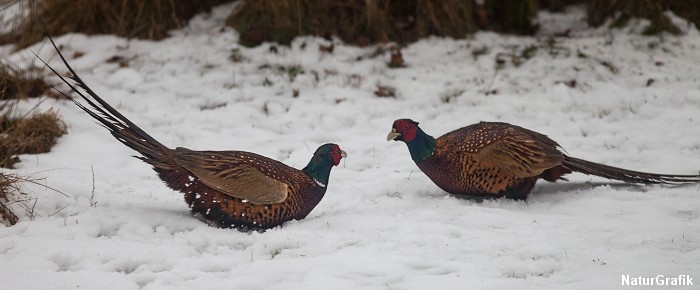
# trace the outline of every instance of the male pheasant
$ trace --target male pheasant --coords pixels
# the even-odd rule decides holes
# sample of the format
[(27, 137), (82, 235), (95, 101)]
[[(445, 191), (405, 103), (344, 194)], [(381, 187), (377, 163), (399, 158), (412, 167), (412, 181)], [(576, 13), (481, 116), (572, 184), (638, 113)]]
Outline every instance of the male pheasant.
[(681, 183), (700, 182), (700, 175), (680, 175), (658, 174), (633, 171), (600, 164), (568, 156), (557, 149), (559, 145), (545, 135), (511, 124), (495, 122), (483, 122), (458, 129), (448, 133), (436, 139), (427, 134), (418, 126), (418, 122), (408, 119), (398, 119), (393, 124), (392, 130), (387, 137), (387, 141), (394, 140), (403, 142), (407, 144), (411, 157), (422, 171), (440, 188), (452, 194), (488, 197), (503, 197), (515, 199), (525, 199), (539, 178), (552, 182), (562, 179), (563, 175), (573, 172), (578, 172), (631, 183)]
[(55, 70), (44, 62), (58, 77), (90, 105), (86, 106), (61, 91), (57, 90), (109, 130), (117, 140), (141, 154), (138, 159), (150, 164), (167, 186), (174, 190), (181, 191), (193, 214), (197, 214), (221, 227), (256, 229), (272, 228), (292, 219), (304, 219), (320, 201), (326, 192), (330, 172), (333, 166), (337, 166), (346, 153), (335, 144), (324, 144), (317, 149), (307, 166), (300, 171), (275, 160), (253, 153), (241, 151), (195, 151), (180, 147), (171, 149), (163, 145), (130, 121), (96, 94), (77, 74), (69, 64), (51, 39), (50, 40), (63, 62), (72, 75), (69, 77), (75, 84), (69, 82)]

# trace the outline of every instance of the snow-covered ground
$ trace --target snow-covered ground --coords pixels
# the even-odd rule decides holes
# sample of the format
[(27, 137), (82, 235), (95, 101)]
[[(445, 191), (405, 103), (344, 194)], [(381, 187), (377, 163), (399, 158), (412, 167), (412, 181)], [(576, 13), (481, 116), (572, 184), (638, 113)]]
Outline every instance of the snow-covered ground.
[[(299, 38), (289, 47), (239, 47), (235, 31), (221, 26), (232, 5), (223, 5), (207, 15), (197, 16), (187, 27), (158, 42), (74, 34), (56, 38), (70, 62), (95, 91), (165, 145), (201, 149), (254, 151), (301, 169), (318, 145), (335, 141), (350, 155), (331, 174), (328, 193), (308, 218), (260, 233), (213, 228), (191, 216), (181, 194), (167, 189), (150, 168), (70, 102), (43, 100), (40, 109), (56, 108), (71, 128), (49, 154), (23, 156), (17, 173), (29, 175), (69, 195), (65, 196), (37, 186), (28, 186), (36, 202), (32, 217), (23, 211), (21, 223), (0, 230), (0, 289), (523, 289), (622, 289), (621, 276), (691, 275), (700, 282), (700, 186), (631, 186), (579, 174), (570, 175), (570, 182), (539, 183), (527, 201), (496, 200), (479, 203), (450, 196), (431, 183), (412, 162), (404, 144), (384, 141), (394, 119), (408, 117), (421, 122), (422, 128), (434, 136), (482, 120), (511, 122), (551, 136), (572, 156), (632, 169), (666, 173), (695, 174), (700, 168), (700, 35), (693, 27), (682, 37), (647, 37), (587, 28), (556, 15), (575, 27), (571, 38), (520, 37), (481, 33), (468, 40), (426, 39), (402, 49), (406, 68), (388, 69), (389, 53), (375, 54), (377, 47), (359, 48), (335, 43), (333, 54), (318, 51), (330, 42), (316, 38)], [(55, 67), (65, 71), (47, 41), (30, 48)], [(16, 64), (34, 60), (29, 48), (11, 55), (9, 47), (2, 47), (0, 53)], [(516, 66), (511, 55), (519, 56), (527, 47), (537, 47), (533, 57)], [(375, 97), (378, 86), (395, 87), (396, 98)], [(106, 61), (115, 56), (127, 60), (128, 66)], [(38, 101), (28, 101), (21, 106), (30, 109)], [(228, 60), (234, 54), (239, 62)]]

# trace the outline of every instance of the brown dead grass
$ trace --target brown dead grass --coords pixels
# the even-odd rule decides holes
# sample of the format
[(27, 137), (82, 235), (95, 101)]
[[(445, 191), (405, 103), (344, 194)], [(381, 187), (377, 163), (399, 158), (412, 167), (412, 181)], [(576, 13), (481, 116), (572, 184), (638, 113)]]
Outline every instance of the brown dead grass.
[(477, 10), (479, 16), (478, 23), (480, 29), (494, 31), (504, 33), (509, 33), (525, 35), (534, 34), (538, 28), (533, 22), (537, 15), (539, 7), (539, 1), (535, 0), (485, 0), (483, 6), (477, 4)]
[(588, 0), (538, 0), (540, 9), (545, 9), (554, 12), (561, 12), (563, 11), (569, 6), (581, 4), (586, 2)]
[[(27, 116), (17, 117), (16, 105), (22, 99), (42, 96), (49, 86), (41, 77), (37, 70), (32, 69), (20, 70), (7, 65), (0, 65), (0, 167), (12, 168), (19, 161), (18, 154), (32, 154), (48, 152), (56, 142), (57, 138), (66, 133), (66, 126), (57, 114), (53, 111)], [(35, 182), (16, 175), (0, 172), (0, 223), (9, 226), (13, 225), (18, 221), (18, 217), (13, 211), (13, 206), (25, 209), (32, 216), (34, 211), (20, 198), (24, 194), (19, 190), (22, 182)]]
[(59, 137), (67, 133), (66, 125), (54, 111), (43, 112), (28, 117), (16, 119), (9, 117), (9, 112), (0, 116), (2, 127), (0, 127), (0, 167), (12, 168), (18, 160), (15, 156), (21, 154), (36, 154), (49, 152), (56, 142)]
[(651, 24), (641, 33), (648, 35), (655, 34), (662, 32), (668, 32), (676, 35), (682, 31), (675, 25), (671, 21), (663, 12), (672, 11), (677, 15), (692, 22), (698, 27), (700, 27), (700, 6), (696, 1), (678, 0), (588, 0), (587, 12), (589, 25), (596, 26), (604, 24), (608, 19), (612, 19), (612, 27), (624, 27), (631, 18), (642, 18), (650, 20)]
[(475, 31), (476, 27), (473, 18), (473, 2), (460, 0), (431, 1), (427, 0), (419, 0), (405, 1), (401, 0), (385, 1), (372, 0), (362, 1), (289, 0), (260, 0), (247, 2), (227, 19), (227, 24), (239, 30), (241, 44), (248, 46), (255, 46), (265, 41), (272, 41), (288, 45), (294, 37), (304, 35), (313, 35), (325, 37), (337, 36), (345, 42), (362, 46), (380, 42), (393, 41), (399, 43), (407, 43), (432, 35), (462, 38)]
[(66, 0), (44, 0), (42, 1), (24, 1), (25, 9), (29, 10), (29, 16), (18, 21), (15, 32), (0, 37), (0, 44), (16, 43), (16, 49), (24, 48), (41, 40), (45, 33), (44, 27), (41, 22), (45, 22), (47, 31), (55, 36), (73, 32), (89, 34), (113, 34), (124, 37), (157, 40), (166, 37), (169, 30), (181, 27), (195, 14), (209, 10), (214, 6), (231, 0)]
[[(630, 18), (645, 18), (651, 20), (651, 24), (644, 34), (652, 34), (662, 31), (677, 33), (681, 31), (662, 13), (668, 9), (700, 26), (700, 5), (690, 0), (448, 0), (441, 1), (423, 0), (364, 0), (342, 1), (312, 0), (252, 0), (246, 2), (229, 17), (226, 24), (237, 29), (241, 36), (240, 40), (243, 45), (254, 46), (266, 41), (288, 44), (297, 36), (312, 35), (327, 37), (335, 35), (347, 43), (361, 46), (392, 41), (403, 45), (431, 35), (462, 38), (479, 29), (506, 33), (533, 34), (538, 28), (534, 21), (539, 9), (560, 11), (569, 5), (586, 4), (588, 8), (588, 23), (593, 26), (601, 25), (609, 18), (620, 27)], [(158, 40), (166, 37), (169, 30), (181, 27), (194, 15), (231, 0), (26, 0), (21, 2), (29, 12), (29, 16), (19, 19), (13, 32), (0, 36), (0, 44), (15, 43), (18, 50), (41, 40), (45, 31), (42, 20), (46, 23), (46, 30), (54, 36), (74, 32), (89, 34), (113, 34), (124, 37)]]
[(35, 68), (22, 69), (18, 69), (8, 64), (0, 63), (0, 101), (3, 101), (13, 99), (21, 99), (38, 97), (45, 93), (49, 88), (49, 87), (41, 74), (39, 69)]
[(7, 174), (0, 172), (0, 224), (5, 224), (3, 225), (10, 226), (16, 224), (18, 220), (18, 216), (15, 214), (10, 205), (18, 200), (18, 196), (21, 195), (19, 185), (20, 179), (14, 175)]
[(288, 44), (297, 36), (312, 35), (325, 37), (336, 36), (348, 43), (362, 46), (390, 41), (403, 45), (431, 35), (463, 38), (478, 29), (506, 33), (528, 35), (534, 34), (539, 28), (535, 20), (540, 9), (560, 11), (571, 5), (587, 5), (588, 21), (591, 26), (601, 25), (608, 19), (613, 19), (614, 26), (623, 26), (630, 18), (643, 18), (651, 20), (651, 25), (642, 33), (654, 34), (664, 31), (678, 34), (680, 30), (663, 13), (670, 10), (679, 16), (693, 22), (700, 27), (700, 6), (695, 1), (681, 0), (463, 0), (430, 1), (426, 0), (375, 0), (353, 1), (297, 0), (259, 0), (246, 2), (229, 16), (226, 23), (240, 32), (240, 43), (247, 46), (255, 46), (266, 41)]

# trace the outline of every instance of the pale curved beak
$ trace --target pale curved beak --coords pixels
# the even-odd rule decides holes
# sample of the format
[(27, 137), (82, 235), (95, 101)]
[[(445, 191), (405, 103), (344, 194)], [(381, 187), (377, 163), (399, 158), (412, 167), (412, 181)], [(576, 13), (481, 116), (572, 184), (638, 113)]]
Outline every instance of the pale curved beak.
[(347, 153), (345, 151), (341, 150), (341, 157), (343, 158), (347, 158)]
[(395, 128), (392, 128), (392, 131), (387, 135), (387, 139), (385, 140), (390, 141), (394, 140), (398, 137), (402, 135), (401, 134), (397, 132)]

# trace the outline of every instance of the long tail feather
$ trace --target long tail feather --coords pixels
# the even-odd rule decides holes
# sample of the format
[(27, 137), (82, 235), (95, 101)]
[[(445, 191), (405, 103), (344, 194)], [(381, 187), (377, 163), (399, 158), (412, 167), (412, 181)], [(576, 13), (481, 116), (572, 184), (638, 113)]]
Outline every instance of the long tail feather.
[(66, 93), (54, 87), (53, 89), (70, 100), (97, 121), (104, 127), (120, 142), (143, 155), (145, 157), (136, 157), (142, 160), (157, 167), (165, 168), (169, 167), (165, 161), (170, 150), (148, 134), (120, 113), (100, 97), (83, 81), (69, 64), (51, 37), (47, 35), (51, 43), (62, 61), (71, 74), (68, 78), (74, 81), (75, 85), (70, 82), (36, 54), (37, 58), (41, 61), (73, 91), (81, 97), (89, 106), (84, 105), (77, 100)]
[(584, 160), (568, 156), (566, 156), (563, 162), (563, 166), (573, 171), (590, 175), (594, 175), (610, 179), (633, 183), (653, 184), (658, 183), (689, 183), (700, 182), (700, 175), (680, 175), (660, 174), (634, 171), (605, 165)]

